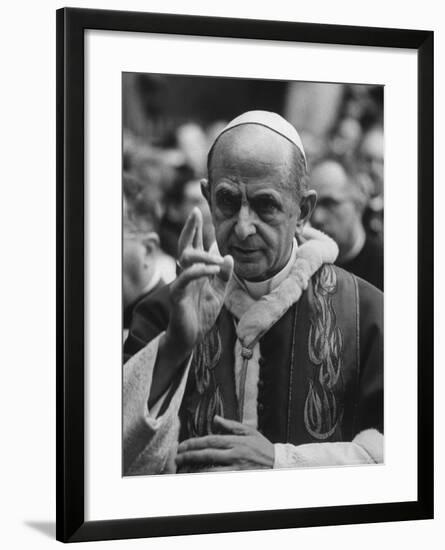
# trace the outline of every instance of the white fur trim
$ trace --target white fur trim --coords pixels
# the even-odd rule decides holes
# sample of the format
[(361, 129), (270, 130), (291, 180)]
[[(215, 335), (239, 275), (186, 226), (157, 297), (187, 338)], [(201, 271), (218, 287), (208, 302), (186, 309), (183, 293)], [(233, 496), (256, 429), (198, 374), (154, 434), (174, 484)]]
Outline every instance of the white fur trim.
[(353, 441), (357, 444), (361, 446), (369, 455), (375, 463), (383, 463), (383, 456), (384, 446), (383, 448), (384, 439), (383, 435), (378, 430), (374, 429), (368, 429), (361, 432), (355, 437)]
[(281, 444), (279, 443), (274, 445), (274, 468), (320, 467), (340, 465), (374, 464), (383, 462), (383, 435), (376, 430), (370, 429), (362, 432), (357, 435), (352, 442), (335, 442), (313, 443), (295, 446), (291, 444)]
[(234, 277), (230, 282), (225, 301), (225, 305), (234, 316), (240, 320), (237, 326), (237, 336), (244, 347), (253, 348), (258, 341), (282, 316), (293, 304), (297, 302), (308, 285), (310, 279), (323, 264), (335, 261), (339, 249), (333, 240), (321, 232), (312, 228), (306, 228), (303, 234), (304, 243), (297, 249), (296, 260), (288, 277), (276, 288), (270, 293), (255, 301), (239, 284)]

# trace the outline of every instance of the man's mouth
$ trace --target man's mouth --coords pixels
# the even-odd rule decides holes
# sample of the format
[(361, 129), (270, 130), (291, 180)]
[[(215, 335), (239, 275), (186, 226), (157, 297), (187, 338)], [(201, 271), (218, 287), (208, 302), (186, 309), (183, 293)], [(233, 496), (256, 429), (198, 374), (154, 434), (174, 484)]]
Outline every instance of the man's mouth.
[(259, 249), (257, 248), (242, 247), (236, 246), (232, 246), (232, 251), (237, 255), (241, 255), (248, 256), (253, 255), (259, 252)]

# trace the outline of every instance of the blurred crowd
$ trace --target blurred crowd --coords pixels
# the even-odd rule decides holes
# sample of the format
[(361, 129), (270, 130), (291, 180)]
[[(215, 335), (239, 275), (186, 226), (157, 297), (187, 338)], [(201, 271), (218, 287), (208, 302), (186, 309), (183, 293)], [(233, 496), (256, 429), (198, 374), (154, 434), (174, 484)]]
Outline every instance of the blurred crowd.
[[(186, 219), (195, 205), (202, 210), (204, 222), (204, 246), (209, 249), (214, 237), (209, 208), (201, 192), (200, 179), (206, 176), (207, 153), (215, 138), (224, 127), (228, 119), (204, 121), (196, 119), (168, 121), (168, 114), (153, 116), (155, 130), (148, 134), (124, 124), (123, 144), (124, 245), (123, 250), (124, 327), (128, 327), (134, 305), (146, 294), (175, 278), (179, 235)], [(292, 94), (283, 102), (282, 115), (293, 123), (300, 133), (308, 159), (309, 187), (316, 189), (319, 198), (310, 223), (336, 239), (340, 251), (337, 263), (383, 290), (383, 160), (384, 152), (383, 129), (383, 88), (376, 86), (354, 85), (337, 85), (338, 89), (322, 129), (311, 130), (311, 119), (307, 116), (302, 130), (286, 109)], [(320, 112), (320, 102), (310, 103), (310, 89), (304, 103), (305, 114), (314, 111), (314, 119)], [(150, 109), (141, 114), (150, 122)], [(263, 105), (253, 104), (251, 109), (263, 109)], [(241, 113), (234, 111), (233, 117)], [(330, 84), (317, 84), (326, 87)]]

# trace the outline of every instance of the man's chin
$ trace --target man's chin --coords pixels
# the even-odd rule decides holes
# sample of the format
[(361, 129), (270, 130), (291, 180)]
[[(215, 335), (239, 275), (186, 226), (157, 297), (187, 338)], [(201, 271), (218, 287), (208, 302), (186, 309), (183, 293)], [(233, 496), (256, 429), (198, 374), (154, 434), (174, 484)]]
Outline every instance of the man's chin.
[(241, 279), (254, 282), (260, 281), (264, 278), (265, 270), (259, 267), (258, 264), (242, 263), (235, 263), (234, 270), (236, 275)]

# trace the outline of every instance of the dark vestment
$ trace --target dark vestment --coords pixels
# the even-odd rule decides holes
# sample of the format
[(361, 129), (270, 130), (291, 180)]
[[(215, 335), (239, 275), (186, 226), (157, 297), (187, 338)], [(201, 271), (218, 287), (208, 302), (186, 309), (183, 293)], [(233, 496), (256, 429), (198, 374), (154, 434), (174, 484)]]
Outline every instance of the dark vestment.
[(383, 245), (380, 238), (368, 235), (361, 251), (356, 257), (349, 261), (341, 264), (342, 268), (367, 281), (382, 291), (384, 290), (384, 264)]
[(161, 278), (157, 284), (149, 291), (143, 294), (136, 300), (124, 308), (123, 315), (123, 328), (128, 329), (130, 328), (133, 315), (135, 309), (140, 303), (144, 301), (152, 294), (160, 289), (165, 286), (166, 283)]
[[(365, 281), (335, 266), (326, 263), (310, 280), (309, 285), (298, 302), (292, 305), (259, 341), (261, 355), (258, 388), (258, 429), (272, 442), (299, 444), (332, 441), (351, 441), (362, 429), (375, 428), (383, 433), (383, 294)], [(195, 349), (180, 412), (181, 426), (180, 440), (212, 432), (212, 421), (215, 414), (239, 420), (239, 407), (236, 394), (234, 373), (236, 332), (233, 315), (223, 306), (214, 327)], [(142, 300), (136, 307), (128, 338), (124, 347), (125, 361), (167, 328), (170, 309), (168, 286)], [(179, 382), (179, 375), (172, 375), (172, 393)]]

